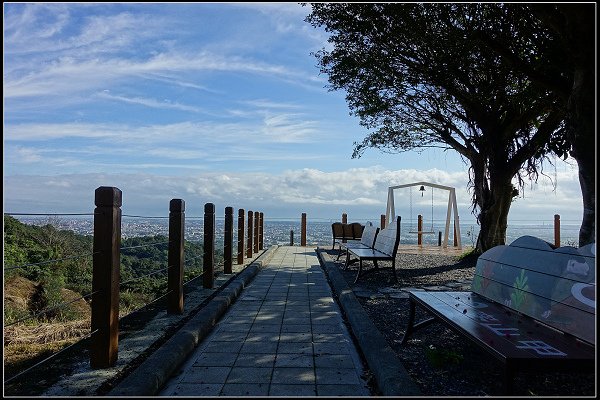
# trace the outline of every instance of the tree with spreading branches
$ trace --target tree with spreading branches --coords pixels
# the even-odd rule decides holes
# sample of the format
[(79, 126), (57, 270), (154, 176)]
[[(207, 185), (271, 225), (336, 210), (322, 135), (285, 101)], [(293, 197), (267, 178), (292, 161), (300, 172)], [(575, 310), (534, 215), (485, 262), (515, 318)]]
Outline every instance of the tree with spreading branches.
[[(566, 110), (565, 129), (567, 144), (557, 154), (565, 159), (569, 155), (577, 161), (583, 205), (583, 215), (579, 235), (579, 247), (596, 241), (595, 220), (595, 179), (596, 143), (595, 60), (596, 40), (595, 27), (596, 5), (592, 3), (576, 3), (542, 4), (498, 4), (488, 5), (490, 14), (503, 15), (513, 18), (513, 35), (507, 36), (498, 31), (482, 29), (474, 33), (474, 38), (483, 46), (487, 46), (495, 51), (511, 68), (522, 73), (533, 81), (556, 94)], [(522, 41), (518, 38), (529, 38)]]
[[(391, 152), (439, 148), (457, 151), (469, 166), (469, 182), (472, 189), (472, 203), (480, 228), (476, 249), (481, 252), (505, 242), (507, 219), (511, 204), (528, 179), (537, 180), (550, 154), (562, 154), (569, 149), (565, 120), (568, 111), (556, 92), (530, 78), (527, 74), (513, 67), (498, 50), (483, 44), (481, 32), (502, 32), (497, 37), (513, 37), (517, 32), (515, 26), (528, 23), (529, 13), (503, 14), (485, 4), (377, 3), (315, 3), (306, 20), (316, 27), (324, 27), (330, 34), (329, 41), (334, 48), (315, 53), (322, 73), (328, 74), (331, 90), (345, 90), (350, 110), (370, 132), (362, 142), (356, 143), (353, 157), (359, 157), (369, 146)], [(521, 37), (523, 48), (538, 38)]]

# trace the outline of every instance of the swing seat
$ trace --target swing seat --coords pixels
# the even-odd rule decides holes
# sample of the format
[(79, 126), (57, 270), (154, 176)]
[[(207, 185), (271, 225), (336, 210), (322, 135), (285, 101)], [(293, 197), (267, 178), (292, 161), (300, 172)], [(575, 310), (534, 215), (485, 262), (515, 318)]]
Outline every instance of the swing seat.
[(426, 234), (433, 234), (437, 232), (433, 231), (409, 231), (409, 233)]

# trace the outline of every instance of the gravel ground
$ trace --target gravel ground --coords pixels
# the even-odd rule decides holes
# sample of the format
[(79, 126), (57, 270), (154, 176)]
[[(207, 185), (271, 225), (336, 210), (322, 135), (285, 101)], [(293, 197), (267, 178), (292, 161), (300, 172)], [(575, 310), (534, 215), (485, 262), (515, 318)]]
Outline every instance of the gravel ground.
[[(399, 346), (408, 318), (408, 298), (403, 298), (402, 293), (394, 290), (407, 287), (440, 286), (439, 290), (469, 290), (476, 263), (476, 257), (467, 257), (462, 260), (455, 256), (433, 255), (399, 254), (395, 263), (399, 282), (393, 283), (392, 272), (387, 268), (362, 277), (357, 284), (353, 284), (357, 267), (343, 270), (341, 261), (336, 263), (368, 315), (400, 359), (411, 376), (420, 387), (424, 396), (501, 396), (503, 392), (502, 377), (502, 365), (478, 347), (472, 344), (464, 337), (453, 332), (443, 324), (435, 323), (414, 333), (404, 346)], [(552, 373), (520, 372), (514, 382), (514, 396), (596, 396), (596, 373)], [(428, 315), (417, 308), (417, 320)], [(327, 251), (331, 260), (335, 260), (337, 252)], [(365, 263), (362, 269), (368, 268), (373, 264)]]

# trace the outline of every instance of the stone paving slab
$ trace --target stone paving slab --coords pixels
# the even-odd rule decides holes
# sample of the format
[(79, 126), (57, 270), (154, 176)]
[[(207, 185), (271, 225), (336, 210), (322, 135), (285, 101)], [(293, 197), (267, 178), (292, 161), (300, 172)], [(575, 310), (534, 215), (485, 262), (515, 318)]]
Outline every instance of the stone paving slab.
[(215, 327), (213, 331), (197, 348), (157, 395), (166, 396), (372, 396), (366, 381), (364, 367), (357, 350), (343, 321), (341, 312), (334, 299), (314, 249), (305, 247), (280, 246)]

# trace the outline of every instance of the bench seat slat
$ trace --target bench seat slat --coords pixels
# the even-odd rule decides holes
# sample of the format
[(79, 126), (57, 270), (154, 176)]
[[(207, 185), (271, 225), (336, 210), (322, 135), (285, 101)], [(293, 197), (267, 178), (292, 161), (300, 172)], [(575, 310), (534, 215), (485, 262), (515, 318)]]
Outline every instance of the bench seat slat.
[(369, 248), (350, 248), (349, 251), (356, 256), (360, 258), (365, 260), (376, 259), (392, 259), (392, 256), (383, 252)]
[(521, 331), (534, 336), (546, 342), (551, 341), (561, 342), (561, 346), (572, 346), (575, 342), (577, 347), (586, 348), (591, 348), (590, 345), (574, 340), (573, 336), (563, 334), (561, 331), (553, 329), (533, 319), (490, 301), (478, 295), (471, 292), (437, 292), (442, 300), (449, 304), (460, 304), (461, 306), (475, 308), (475, 315), (479, 315), (478, 319), (483, 319), (485, 315), (476, 313), (480, 310), (499, 310), (498, 315), (494, 315), (499, 321), (500, 325), (518, 326)]
[[(444, 321), (475, 341), (492, 355), (504, 362), (508, 360), (518, 360), (531, 362), (532, 359), (544, 363), (555, 361), (576, 360), (585, 361), (594, 360), (593, 347), (580, 342), (573, 338), (569, 338), (542, 325), (528, 324), (523, 321), (519, 323), (515, 316), (511, 316), (501, 307), (475, 295), (470, 298), (466, 295), (459, 301), (460, 292), (434, 292), (410, 291), (410, 297), (438, 318)], [(544, 356), (530, 346), (542, 342), (552, 347), (540, 350)], [(514, 330), (513, 326), (519, 326), (519, 330)]]
[(353, 242), (349, 243), (345, 243), (341, 245), (342, 249), (347, 249), (345, 250), (354, 249), (372, 249), (372, 246), (369, 246), (364, 244), (360, 242)]

